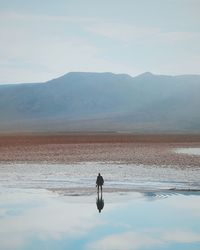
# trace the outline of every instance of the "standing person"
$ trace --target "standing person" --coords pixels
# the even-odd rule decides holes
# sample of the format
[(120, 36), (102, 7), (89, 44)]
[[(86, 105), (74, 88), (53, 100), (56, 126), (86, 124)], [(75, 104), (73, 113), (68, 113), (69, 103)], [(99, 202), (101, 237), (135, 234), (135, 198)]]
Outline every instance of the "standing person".
[(101, 194), (102, 192), (102, 187), (104, 183), (104, 180), (100, 173), (99, 173), (96, 180), (96, 186), (98, 190), (98, 194), (99, 192), (99, 186), (101, 189)]

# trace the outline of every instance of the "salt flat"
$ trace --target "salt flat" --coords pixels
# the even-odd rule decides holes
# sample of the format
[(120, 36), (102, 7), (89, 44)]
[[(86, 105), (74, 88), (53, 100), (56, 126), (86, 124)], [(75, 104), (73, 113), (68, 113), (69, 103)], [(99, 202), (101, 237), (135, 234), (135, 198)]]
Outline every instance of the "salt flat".
[[(200, 155), (188, 154), (187, 150), (200, 148), (197, 138), (186, 137), (176, 138), (158, 137), (152, 138), (138, 137), (126, 138), (128, 137), (100, 138), (80, 138), (59, 137), (54, 138), (50, 137), (38, 138), (25, 136), (18, 138), (11, 137), (0, 141), (0, 250), (23, 250), (30, 249), (34, 250), (53, 249), (61, 250), (65, 249), (96, 250), (100, 249), (113, 250), (130, 250), (134, 249), (143, 250), (147, 249), (152, 250), (162, 249), (169, 250), (188, 249), (199, 250), (200, 244), (200, 229), (199, 225), (200, 211)], [(103, 175), (105, 181), (103, 189), (102, 199), (104, 205), (100, 214), (97, 208), (98, 197), (95, 185), (96, 177), (99, 172)]]
[(9, 164), (0, 164), (0, 178), (1, 180), (0, 187), (13, 188), (35, 188), (57, 190), (61, 191), (62, 190), (69, 194), (86, 194), (95, 192), (95, 187), (96, 175), (101, 172), (105, 180), (105, 190), (110, 192), (120, 190), (141, 190), (139, 191), (148, 190), (200, 190), (200, 169), (196, 167), (181, 168), (176, 166), (154, 165), (145, 165), (125, 164), (109, 162), (81, 162), (83, 163), (65, 164), (21, 164), (17, 163)]

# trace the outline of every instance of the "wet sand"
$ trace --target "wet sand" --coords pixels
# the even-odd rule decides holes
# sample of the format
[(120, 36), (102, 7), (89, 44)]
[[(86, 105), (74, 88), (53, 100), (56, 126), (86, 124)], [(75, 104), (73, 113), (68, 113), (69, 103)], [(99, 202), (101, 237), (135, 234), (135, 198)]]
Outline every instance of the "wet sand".
[(69, 134), (53, 135), (49, 134), (43, 135), (0, 135), (0, 163), (57, 163), (96, 162), (117, 162), (130, 164), (159, 165), (166, 165), (183, 167), (200, 166), (200, 156), (196, 155), (180, 154), (176, 153), (174, 149), (179, 148), (185, 148), (200, 147), (200, 135), (144, 135), (122, 134), (100, 134)]

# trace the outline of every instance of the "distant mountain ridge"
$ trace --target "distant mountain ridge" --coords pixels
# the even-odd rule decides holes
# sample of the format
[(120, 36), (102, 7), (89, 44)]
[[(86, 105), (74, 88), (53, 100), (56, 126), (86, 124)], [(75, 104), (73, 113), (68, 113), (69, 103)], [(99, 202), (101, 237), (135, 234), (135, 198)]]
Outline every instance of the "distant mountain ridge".
[(78, 72), (70, 72), (61, 77), (43, 83), (39, 83), (6, 85), (0, 85), (0, 132), (76, 132), (115, 131), (149, 133), (200, 133), (200, 75), (185, 75), (175, 76), (155, 75), (149, 72), (133, 77), (126, 74)]

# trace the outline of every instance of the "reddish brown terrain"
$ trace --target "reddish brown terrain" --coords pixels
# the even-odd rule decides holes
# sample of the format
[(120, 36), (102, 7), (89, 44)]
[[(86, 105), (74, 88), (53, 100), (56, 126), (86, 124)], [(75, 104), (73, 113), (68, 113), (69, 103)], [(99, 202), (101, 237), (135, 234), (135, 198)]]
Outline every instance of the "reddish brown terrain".
[(144, 135), (122, 134), (66, 134), (62, 135), (0, 135), (0, 163), (18, 162), (37, 162), (62, 163), (66, 163), (86, 161), (112, 161), (124, 163), (167, 165), (174, 165), (182, 167), (189, 166), (200, 166), (200, 156), (180, 154), (174, 152), (174, 148), (185, 147), (200, 147), (200, 135)]

